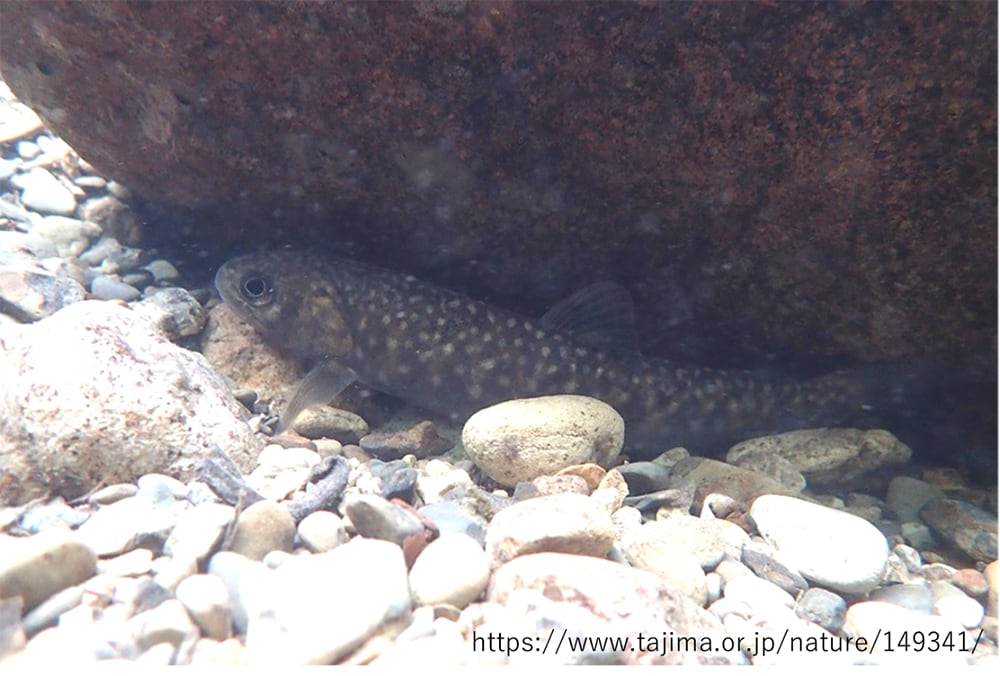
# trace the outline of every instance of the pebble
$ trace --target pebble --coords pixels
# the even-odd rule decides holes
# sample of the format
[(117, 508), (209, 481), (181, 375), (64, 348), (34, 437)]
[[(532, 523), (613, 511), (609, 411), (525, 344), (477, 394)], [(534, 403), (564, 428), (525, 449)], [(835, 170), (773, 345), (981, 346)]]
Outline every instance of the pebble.
[(150, 549), (139, 548), (111, 558), (99, 560), (97, 568), (98, 573), (119, 577), (135, 577), (149, 573), (152, 569), (153, 553)]
[(152, 274), (155, 281), (159, 283), (176, 281), (180, 276), (180, 274), (174, 265), (165, 259), (156, 259), (144, 266), (144, 269), (149, 271)]
[(327, 553), (294, 557), (274, 572), (266, 589), (243, 590), (252, 593), (265, 592), (265, 598), (255, 604), (256, 612), (250, 616), (246, 636), (245, 662), (251, 666), (274, 665), (332, 664), (342, 659), (378, 632), (406, 620), (411, 610), (412, 602), (403, 554), (397, 545), (381, 540), (355, 538), (350, 542)]
[(805, 579), (796, 571), (786, 566), (781, 562), (766, 553), (757, 550), (750, 546), (745, 546), (742, 551), (742, 562), (760, 578), (767, 580), (795, 597), (806, 590), (809, 586)]
[(867, 593), (878, 586), (889, 554), (888, 543), (880, 531), (868, 522), (856, 516), (794, 498), (777, 495), (766, 495), (758, 498), (753, 502), (749, 514), (761, 534), (778, 552), (783, 558), (807, 579), (836, 591), (857, 594)]
[(807, 485), (806, 479), (792, 461), (767, 449), (760, 449), (740, 454), (736, 460), (728, 460), (734, 465), (773, 478), (781, 484), (792, 494), (796, 494), (802, 491)]
[(933, 547), (936, 541), (929, 527), (922, 523), (914, 522), (905, 522), (900, 524), (900, 533), (906, 543), (915, 549), (920, 550), (929, 549)]
[(30, 159), (38, 155), (41, 151), (38, 145), (32, 141), (24, 140), (17, 142), (15, 150), (20, 157), (24, 159)]
[(834, 634), (838, 634), (843, 627), (847, 605), (844, 599), (836, 594), (825, 589), (814, 587), (806, 590), (798, 599), (795, 606), (795, 611), (798, 617), (815, 623)]
[(544, 551), (603, 556), (608, 552), (614, 540), (614, 529), (609, 515), (588, 497), (571, 493), (565, 493), (526, 500), (514, 504), (498, 512), (489, 524), (486, 535), (486, 551), (494, 568), (518, 556)]
[(987, 595), (988, 602), (987, 605), (987, 611), (990, 616), (996, 617), (998, 609), (998, 589), (1000, 589), (1000, 581), (998, 581), (998, 564), (995, 559), (985, 567), (983, 573), (987, 581), (989, 589)]
[(135, 300), (141, 296), (141, 292), (137, 289), (121, 281), (117, 280), (105, 275), (98, 275), (92, 280), (90, 288), (91, 293), (97, 298), (101, 300), (121, 300), (127, 302)]
[(964, 633), (960, 625), (941, 617), (917, 612), (889, 603), (878, 601), (861, 601), (850, 606), (845, 615), (844, 631), (848, 636), (865, 638), (873, 654), (879, 657), (906, 659), (917, 662), (924, 667), (929, 663), (938, 666), (942, 664), (964, 665), (964, 653), (946, 649), (935, 651), (924, 650), (917, 652), (902, 649), (898, 643), (904, 634), (910, 638), (910, 647), (915, 647), (919, 639), (932, 636), (933, 631), (940, 637), (952, 636), (955, 644), (959, 646)]
[(978, 627), (984, 618), (984, 609), (982, 605), (970, 597), (953, 584), (944, 581), (932, 582), (929, 588), (933, 596), (933, 607), (936, 614), (970, 629)]
[(59, 530), (23, 538), (16, 538), (0, 535), (0, 549), (4, 553), (0, 560), (0, 599), (21, 596), (24, 610), (30, 610), (57, 592), (82, 582), (96, 573), (96, 553), (72, 531)]
[(196, 634), (197, 628), (188, 614), (183, 604), (177, 599), (169, 599), (150, 610), (140, 613), (128, 620), (128, 625), (135, 639), (137, 646), (142, 650), (147, 650), (153, 646), (162, 643), (166, 643), (177, 648), (183, 641)]
[(90, 496), (89, 500), (92, 504), (99, 505), (108, 505), (128, 497), (132, 497), (137, 493), (138, 489), (136, 485), (132, 483), (117, 483), (105, 487), (98, 490)]
[(75, 509), (65, 503), (64, 498), (55, 498), (50, 503), (32, 508), (23, 514), (19, 521), (19, 526), (29, 533), (38, 533), (55, 528), (75, 528), (82, 524), (89, 516), (85, 513)]
[(424, 525), (415, 513), (378, 496), (370, 495), (358, 495), (345, 498), (342, 508), (356, 531), (364, 537), (389, 541), (401, 546), (407, 538), (424, 533)]
[(680, 591), (701, 607), (708, 600), (708, 582), (699, 560), (696, 556), (682, 548), (677, 550), (677, 542), (664, 536), (656, 527), (656, 523), (647, 523), (640, 526), (625, 527), (619, 540), (626, 561), (636, 568), (655, 574), (669, 586)]
[[(553, 605), (578, 610), (571, 614), (563, 613), (564, 623), (573, 635), (603, 635), (610, 633), (621, 635), (650, 631), (650, 627), (668, 627), (673, 637), (689, 636), (720, 643), (725, 633), (718, 618), (666, 584), (653, 573), (594, 557), (562, 553), (545, 552), (517, 557), (495, 570), (488, 594), (488, 601), (506, 606), (511, 613), (525, 613), (518, 607), (552, 608), (555, 598), (563, 601)], [(696, 651), (682, 655), (685, 663), (745, 663), (745, 658), (741, 652), (705, 654)], [(677, 654), (667, 650), (659, 662), (652, 655), (637, 652), (626, 655), (628, 663), (676, 663)], [(531, 636), (536, 628), (535, 624), (523, 620), (517, 633)], [(549, 622), (536, 629), (542, 643), (552, 626)], [(592, 624), (595, 617), (600, 624)]]
[(298, 537), (305, 548), (314, 553), (329, 551), (347, 542), (349, 537), (342, 519), (337, 515), (331, 512), (323, 510), (318, 510), (306, 516), (298, 525), (297, 531)]
[(726, 554), (735, 557), (739, 557), (743, 547), (751, 539), (744, 531), (734, 524), (712, 518), (704, 519), (685, 514), (672, 514), (667, 517), (645, 524), (644, 528), (671, 545), (674, 550), (687, 552), (692, 555), (702, 568), (706, 570), (714, 569)]
[(178, 287), (169, 287), (149, 291), (142, 300), (132, 306), (133, 310), (146, 316), (162, 331), (175, 341), (179, 339), (198, 335), (205, 326), (206, 316), (203, 306), (186, 290)]
[(916, 612), (930, 615), (933, 611), (934, 598), (932, 593), (928, 587), (922, 584), (910, 583), (882, 587), (871, 592), (869, 598), (874, 601), (889, 603)]
[[(141, 222), (130, 207), (113, 195), (102, 195), (88, 198), (81, 203), (78, 214), (80, 218), (97, 224), (105, 234), (116, 239), (120, 242), (135, 242), (140, 240)], [(124, 249), (118, 254), (129, 258), (120, 258), (117, 262), (122, 269), (134, 268), (139, 261), (139, 251)], [(108, 190), (112, 190), (112, 182), (107, 185)]]
[(228, 549), (256, 561), (262, 560), (266, 554), (274, 550), (290, 552), (293, 548), (296, 531), (296, 524), (286, 509), (274, 501), (264, 500), (250, 505), (239, 515)]
[(423, 501), (427, 504), (431, 504), (441, 502), (447, 493), (456, 489), (463, 489), (473, 485), (472, 479), (465, 470), (453, 467), (448, 463), (437, 459), (428, 461), (423, 470), (416, 478), (416, 490)]
[(64, 271), (50, 271), (37, 266), (8, 265), (0, 267), (0, 306), (4, 306), (3, 312), (21, 322), (35, 322), (51, 315), (63, 308), (83, 300), (86, 293), (83, 287), (76, 281), (68, 277)]
[(608, 466), (620, 453), (624, 439), (624, 423), (620, 415), (608, 405), (595, 399), (576, 395), (556, 395), (502, 402), (479, 411), (471, 416), (462, 429), (462, 442), (468, 456), (489, 476), (502, 485), (512, 486), (521, 481), (530, 481), (538, 476), (554, 474), (567, 466), (588, 463)]
[(966, 568), (958, 570), (951, 578), (950, 582), (967, 594), (972, 597), (979, 598), (985, 597), (989, 589), (989, 583), (984, 573), (974, 569)]
[(319, 405), (309, 407), (297, 416), (290, 426), (299, 434), (310, 439), (317, 438), (333, 438), (344, 444), (355, 444), (370, 431), (368, 424), (357, 414), (328, 406)]
[(393, 432), (385, 431), (371, 432), (360, 438), (359, 444), (368, 454), (383, 460), (389, 460), (401, 458), (407, 455), (412, 455), (418, 458), (425, 458), (443, 453), (453, 447), (454, 443), (440, 437), (433, 422), (425, 420), (408, 429)]
[(83, 176), (78, 176), (73, 179), (74, 184), (82, 188), (90, 190), (102, 190), (106, 187), (107, 183), (106, 179), (100, 176), (82, 175)]
[(915, 522), (919, 520), (919, 513), (921, 508), (932, 500), (945, 497), (944, 492), (928, 483), (919, 479), (906, 476), (899, 476), (893, 478), (888, 485), (886, 500), (890, 513), (900, 522)]
[(430, 520), (442, 535), (446, 533), (461, 533), (467, 535), (481, 544), (485, 545), (486, 522), (483, 518), (464, 511), (460, 506), (453, 502), (440, 502), (421, 507), (418, 511), (420, 516)]
[(939, 537), (955, 546), (974, 560), (987, 562), (997, 559), (997, 520), (995, 514), (991, 514), (967, 502), (951, 499), (936, 499), (928, 502), (921, 508), (919, 516)]
[(173, 528), (178, 511), (173, 504), (158, 505), (137, 494), (135, 497), (123, 499), (99, 510), (77, 530), (80, 539), (100, 557), (106, 557), (120, 554), (140, 546), (146, 546), (158, 553)]
[(738, 576), (727, 582), (723, 588), (724, 598), (745, 603), (752, 609), (755, 615), (767, 616), (775, 613), (776, 609), (794, 609), (796, 604), (794, 598), (787, 592), (772, 583), (755, 576)]
[(840, 484), (860, 477), (886, 465), (907, 462), (912, 454), (911, 450), (887, 430), (865, 430), (842, 428), (822, 428), (820, 429), (798, 430), (744, 441), (731, 448), (726, 456), (727, 462), (736, 462), (743, 456), (755, 453), (769, 453), (786, 458), (812, 484)]
[(176, 597), (182, 604), (196, 624), (200, 627), (204, 635), (209, 638), (222, 641), (230, 637), (231, 633), (232, 605), (228, 590), (222, 580), (214, 575), (198, 574), (186, 578), (177, 586)]
[(693, 489), (693, 505), (700, 510), (704, 498), (711, 494), (720, 493), (726, 495), (743, 504), (750, 504), (757, 496), (771, 494), (782, 495), (793, 494), (791, 490), (774, 479), (763, 474), (711, 459), (699, 457), (690, 457), (679, 461), (674, 465), (671, 476), (671, 488), (686, 489)]
[(627, 463), (616, 468), (624, 478), (628, 486), (629, 494), (634, 496), (652, 493), (669, 488), (670, 469), (656, 462), (643, 461)]
[(213, 503), (203, 503), (195, 506), (187, 510), (178, 517), (175, 525), (164, 545), (164, 552), (172, 557), (184, 560), (191, 560), (201, 563), (206, 561), (216, 550), (221, 543), (224, 535), (236, 517), (234, 508), (228, 505)]
[(76, 198), (71, 191), (48, 170), (40, 167), (36, 167), (24, 173), (11, 176), (9, 182), (21, 190), (21, 202), (28, 209), (48, 214), (73, 215), (77, 206)]
[(480, 543), (465, 535), (458, 533), (447, 533), (432, 542), (420, 553), (410, 571), (409, 581), (414, 600), (419, 605), (447, 604), (462, 609), (479, 597), (485, 590), (490, 577), (489, 560)]
[(43, 217), (33, 225), (30, 231), (31, 235), (41, 238), (53, 244), (59, 257), (68, 259), (77, 256), (86, 250), (90, 245), (91, 238), (101, 234), (100, 228), (96, 224), (75, 218), (57, 215)]

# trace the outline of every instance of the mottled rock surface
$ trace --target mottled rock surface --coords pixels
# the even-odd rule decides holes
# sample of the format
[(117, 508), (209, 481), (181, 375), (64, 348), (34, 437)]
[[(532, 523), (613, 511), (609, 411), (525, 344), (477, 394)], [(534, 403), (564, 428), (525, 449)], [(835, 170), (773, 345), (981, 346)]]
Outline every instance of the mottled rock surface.
[(0, 393), (0, 469), (16, 480), (5, 488), (3, 501), (19, 502), (49, 491), (75, 497), (103, 483), (131, 481), (148, 472), (163, 472), (191, 478), (197, 464), (214, 445), (230, 453), (240, 466), (249, 470), (260, 444), (241, 417), (244, 413), (219, 375), (210, 368), (201, 355), (176, 346), (136, 313), (112, 303), (85, 301), (70, 306), (35, 324), (5, 326), (0, 334), (0, 381), (5, 384)]
[[(537, 309), (596, 277), (619, 278), (637, 294), (648, 352), (685, 349), (720, 359), (717, 340), (684, 340), (683, 331), (697, 325), (752, 324), (757, 335), (814, 353), (876, 360), (931, 354), (961, 360), (995, 344), (996, 70), (996, 3), (284, 3), (133, 3), (102, 2), (11, 3), (4, 7), (4, 77), (13, 90), (96, 167), (132, 187), (160, 215), (163, 238), (203, 236), (213, 242), (300, 238), (318, 242), (354, 240), (424, 271), (462, 277), (501, 297), (535, 299)], [(716, 334), (730, 343), (739, 331)]]

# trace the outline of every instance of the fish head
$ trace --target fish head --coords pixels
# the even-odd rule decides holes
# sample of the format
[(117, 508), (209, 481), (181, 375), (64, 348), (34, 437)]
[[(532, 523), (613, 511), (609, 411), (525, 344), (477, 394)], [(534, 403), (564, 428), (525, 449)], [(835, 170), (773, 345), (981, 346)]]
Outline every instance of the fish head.
[(343, 357), (351, 352), (354, 342), (349, 322), (350, 314), (345, 298), (333, 277), (325, 276), (308, 256), (286, 251), (242, 256), (229, 260), (220, 267), (215, 278), (215, 285), (222, 298), (235, 313), (255, 328), (267, 342), (300, 359), (313, 360)]

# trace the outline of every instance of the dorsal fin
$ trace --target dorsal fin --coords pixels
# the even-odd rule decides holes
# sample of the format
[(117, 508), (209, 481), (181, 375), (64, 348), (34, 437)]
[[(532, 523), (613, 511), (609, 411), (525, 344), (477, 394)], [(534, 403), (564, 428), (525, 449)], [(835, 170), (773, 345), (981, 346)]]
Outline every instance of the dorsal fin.
[(638, 355), (638, 343), (633, 302), (630, 293), (622, 286), (614, 282), (606, 281), (595, 283), (581, 289), (553, 306), (540, 320), (543, 329), (570, 334), (582, 343), (588, 346), (624, 355)]

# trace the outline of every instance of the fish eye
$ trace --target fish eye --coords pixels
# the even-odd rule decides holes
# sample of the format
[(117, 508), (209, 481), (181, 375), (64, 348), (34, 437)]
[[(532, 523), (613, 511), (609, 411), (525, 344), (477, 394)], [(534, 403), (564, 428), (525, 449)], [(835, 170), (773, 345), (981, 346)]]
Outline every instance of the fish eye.
[(262, 305), (268, 303), (272, 299), (274, 292), (273, 286), (270, 280), (264, 275), (257, 273), (250, 273), (241, 280), (239, 287), (240, 293), (243, 299), (248, 303), (252, 305)]

